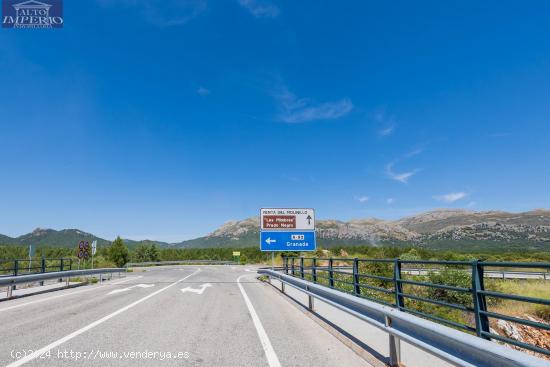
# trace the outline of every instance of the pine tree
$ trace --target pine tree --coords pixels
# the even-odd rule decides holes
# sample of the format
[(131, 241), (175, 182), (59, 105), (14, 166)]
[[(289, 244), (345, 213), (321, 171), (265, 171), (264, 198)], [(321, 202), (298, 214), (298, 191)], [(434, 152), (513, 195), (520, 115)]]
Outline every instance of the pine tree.
[(157, 248), (156, 244), (153, 243), (147, 250), (147, 256), (149, 261), (153, 261), (154, 262), (159, 261), (159, 252)]
[(112, 243), (109, 249), (109, 259), (113, 262), (119, 267), (123, 267), (127, 263), (129, 259), (129, 251), (121, 238), (117, 237)]

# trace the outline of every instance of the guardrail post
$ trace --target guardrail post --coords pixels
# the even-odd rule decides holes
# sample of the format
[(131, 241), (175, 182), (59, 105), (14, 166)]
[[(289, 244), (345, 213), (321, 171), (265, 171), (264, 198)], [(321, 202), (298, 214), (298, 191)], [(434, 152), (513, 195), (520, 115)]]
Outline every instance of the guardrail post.
[(69, 259), (69, 270), (72, 270), (72, 259), (73, 258)]
[(292, 260), (291, 263), (291, 275), (294, 276), (295, 274), (295, 258), (293, 257), (290, 259)]
[(399, 259), (394, 260), (394, 273), (393, 271), (394, 279), (394, 286), (395, 298), (396, 306), (401, 310), (404, 306), (404, 298), (402, 295), (403, 290), (402, 289), (402, 283), (400, 282), (401, 278), (401, 264)]
[(284, 259), (284, 264), (285, 274), (288, 274), (288, 257), (285, 256)]
[(477, 336), (490, 340), (490, 338), (482, 333), (485, 332), (490, 333), (489, 320), (487, 316), (479, 311), (487, 311), (487, 306), (485, 294), (478, 292), (484, 290), (483, 267), (478, 260), (472, 261), (472, 291), (476, 331)]
[[(313, 312), (314, 310), (314, 299), (312, 295), (310, 294), (308, 294), (308, 309)], [(306, 291), (310, 292), (309, 291), (309, 286), (306, 285)]]
[[(14, 262), (13, 275), (16, 276), (18, 275), (19, 265), (19, 260), (14, 260)], [(11, 290), (15, 290), (16, 289), (16, 285), (12, 285), (14, 286), (11, 286)]]
[(304, 258), (302, 257), (300, 257), (300, 276), (303, 280), (304, 278)]
[(361, 292), (361, 289), (359, 283), (359, 263), (358, 258), (355, 258), (353, 262), (353, 274), (354, 292), (357, 297)]
[[(401, 359), (400, 340), (399, 338), (389, 333), (389, 365), (393, 367), (401, 367)], [(385, 318), (385, 323), (386, 327), (391, 327), (392, 322), (391, 318), (386, 315)]]
[(314, 258), (312, 260), (312, 274), (313, 282), (316, 283), (317, 281), (317, 273), (316, 268), (317, 264), (317, 260), (318, 259)]
[(333, 269), (333, 257), (329, 258), (329, 285), (331, 288), (334, 287)]

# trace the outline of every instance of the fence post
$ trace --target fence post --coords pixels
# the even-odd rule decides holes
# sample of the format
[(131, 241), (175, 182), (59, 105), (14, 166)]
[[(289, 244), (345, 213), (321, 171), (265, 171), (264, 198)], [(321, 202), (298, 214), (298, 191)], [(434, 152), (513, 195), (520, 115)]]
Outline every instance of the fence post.
[(360, 294), (361, 293), (361, 289), (359, 285), (359, 265), (358, 258), (355, 258), (353, 264), (353, 276), (354, 288), (354, 292), (356, 296)]
[(288, 274), (288, 257), (286, 256), (285, 255), (284, 260), (285, 274), (289, 275)]
[(333, 257), (329, 258), (329, 285), (331, 288), (334, 287), (333, 269)]
[[(62, 257), (60, 260), (60, 271), (63, 271), (64, 269), (64, 260)], [(64, 280), (61, 278), (59, 278), (59, 282), (61, 282)]]
[(291, 263), (291, 275), (294, 276), (295, 274), (295, 258), (293, 257), (290, 259), (292, 260)]
[(317, 260), (318, 259), (314, 258), (312, 260), (312, 274), (313, 282), (316, 283), (317, 281), (317, 271), (316, 273)]
[[(46, 271), (46, 262), (44, 257), (42, 257), (41, 260), (41, 273), (45, 273)], [(44, 281), (40, 281), (40, 286), (43, 286), (44, 285)]]
[(300, 257), (300, 276), (303, 280), (304, 278), (304, 258), (302, 257)]
[(401, 278), (401, 264), (399, 259), (395, 259), (394, 264), (394, 286), (395, 298), (396, 306), (401, 310), (404, 306), (404, 298), (402, 295), (403, 290), (402, 289), (402, 283), (400, 282)]
[(70, 258), (69, 261), (69, 270), (72, 270), (72, 258)]
[(490, 340), (489, 336), (483, 334), (484, 332), (489, 333), (490, 331), (488, 316), (480, 311), (487, 311), (486, 296), (478, 291), (484, 291), (483, 268), (477, 259), (472, 262), (472, 291), (476, 331), (477, 336), (485, 339)]
[[(14, 260), (14, 264), (13, 275), (16, 276), (18, 275), (19, 265), (19, 260), (15, 259), (17, 260)], [(15, 284), (11, 286), (11, 289), (14, 290), (16, 289), (16, 285)], [(11, 298), (11, 293), (10, 296)]]

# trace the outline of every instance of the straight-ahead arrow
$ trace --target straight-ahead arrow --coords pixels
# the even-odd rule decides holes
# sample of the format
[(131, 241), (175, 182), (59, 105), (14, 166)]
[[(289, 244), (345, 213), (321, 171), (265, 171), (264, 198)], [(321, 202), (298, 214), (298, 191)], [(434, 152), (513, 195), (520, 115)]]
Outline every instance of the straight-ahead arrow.
[(306, 219), (307, 219), (308, 223), (309, 226), (311, 223), (312, 218), (309, 214)]

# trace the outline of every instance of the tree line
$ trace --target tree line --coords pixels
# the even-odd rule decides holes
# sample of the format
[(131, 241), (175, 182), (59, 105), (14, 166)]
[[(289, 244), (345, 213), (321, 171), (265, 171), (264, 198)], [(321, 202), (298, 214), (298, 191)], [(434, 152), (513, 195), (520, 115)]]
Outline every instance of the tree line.
[[(272, 254), (259, 251), (259, 247), (235, 248), (183, 248), (161, 247), (154, 243), (150, 244), (141, 244), (130, 249), (119, 236), (109, 246), (98, 246), (98, 250), (94, 258), (94, 267), (121, 267), (130, 262), (140, 262), (186, 260), (215, 260), (226, 261), (233, 260), (232, 252), (236, 250), (241, 253), (240, 258), (241, 263), (270, 263)], [(276, 254), (276, 260), (280, 265), (282, 256), (298, 256), (327, 258), (332, 257), (396, 258), (411, 260), (469, 260), (474, 259), (495, 261), (550, 262), (550, 252), (518, 251), (495, 251), (473, 252), (426, 249), (418, 247), (391, 246), (387, 247), (360, 246), (340, 246), (327, 249), (319, 248), (313, 253), (282, 252)], [(40, 246), (35, 250), (34, 259), (47, 258), (73, 258), (73, 264), (77, 262), (76, 243), (74, 248), (67, 248)], [(0, 246), (0, 262), (8, 263), (14, 259), (28, 259), (28, 246)], [(91, 267), (91, 260), (81, 262), (81, 268)]]

